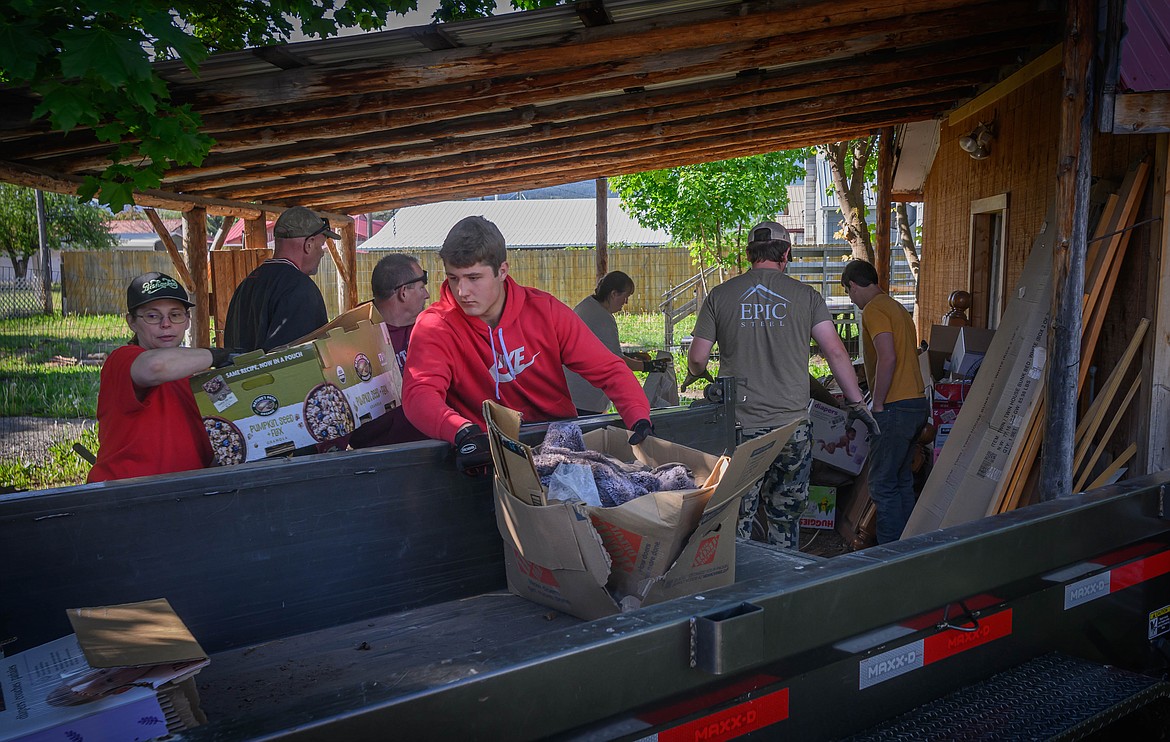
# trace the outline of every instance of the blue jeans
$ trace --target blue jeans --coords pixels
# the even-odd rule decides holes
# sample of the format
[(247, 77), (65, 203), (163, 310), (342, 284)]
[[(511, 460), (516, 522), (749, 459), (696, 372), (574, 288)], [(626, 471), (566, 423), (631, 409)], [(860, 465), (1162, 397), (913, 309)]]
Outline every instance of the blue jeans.
[(873, 413), (882, 433), (871, 439), (869, 479), (870, 496), (876, 507), (876, 536), (879, 544), (895, 541), (900, 538), (915, 505), (915, 497), (911, 467), (913, 444), (929, 415), (929, 402), (924, 398), (899, 401), (885, 404), (883, 411)]

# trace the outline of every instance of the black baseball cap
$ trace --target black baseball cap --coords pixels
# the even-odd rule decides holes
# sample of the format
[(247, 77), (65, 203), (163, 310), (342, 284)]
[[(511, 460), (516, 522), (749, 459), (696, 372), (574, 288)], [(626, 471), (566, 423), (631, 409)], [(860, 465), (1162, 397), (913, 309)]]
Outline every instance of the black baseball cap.
[(138, 307), (150, 302), (161, 299), (172, 299), (178, 301), (188, 307), (195, 306), (190, 300), (187, 292), (175, 279), (165, 274), (157, 272), (149, 272), (133, 278), (127, 290), (127, 311), (131, 312)]

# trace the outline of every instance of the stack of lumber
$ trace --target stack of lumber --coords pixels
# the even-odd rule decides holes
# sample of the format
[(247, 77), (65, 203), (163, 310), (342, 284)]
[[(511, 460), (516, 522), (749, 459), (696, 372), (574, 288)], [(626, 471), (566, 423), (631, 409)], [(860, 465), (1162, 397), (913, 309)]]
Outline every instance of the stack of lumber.
[[(1081, 353), (1078, 380), (1078, 394), (1085, 394), (1085, 383), (1125, 254), (1149, 173), (1149, 164), (1143, 161), (1130, 168), (1118, 192), (1109, 196), (1092, 238), (1087, 246), (1085, 290), (1083, 301)], [(1075, 436), (1074, 473), (1074, 491), (1104, 484), (1109, 477), (1089, 479), (1089, 473), (1098, 461), (1137, 390), (1140, 379), (1131, 386), (1120, 407), (1110, 406), (1128, 372), (1150, 322), (1143, 318), (1136, 329), (1127, 349), (1078, 425)], [(1043, 438), (1045, 405), (1042, 397), (1021, 445), (1021, 454), (1004, 488), (989, 505), (986, 515), (1006, 512), (1033, 502), (1037, 493), (1038, 459)], [(1108, 410), (1115, 414), (1091, 457), (1088, 449)], [(1134, 444), (1111, 464), (1110, 477), (1137, 452)]]
[[(910, 536), (981, 518), (1026, 504), (1033, 490), (1044, 426), (1044, 386), (1048, 329), (1051, 313), (1051, 259), (1054, 230), (1051, 216), (1037, 239), (962, 410), (926, 484), (903, 535)], [(1150, 170), (1147, 162), (1132, 166), (1117, 194), (1110, 196), (1087, 249), (1080, 382), (1082, 386), (1100, 334)], [(1112, 463), (1111, 470), (1090, 479), (1091, 472), (1137, 387), (1131, 386), (1119, 410), (1113, 403), (1149, 324), (1142, 320), (1126, 352), (1077, 429), (1076, 480), (1092, 485), (1107, 480), (1137, 451), (1135, 446)], [(1094, 448), (1093, 439), (1110, 412), (1115, 414)]]

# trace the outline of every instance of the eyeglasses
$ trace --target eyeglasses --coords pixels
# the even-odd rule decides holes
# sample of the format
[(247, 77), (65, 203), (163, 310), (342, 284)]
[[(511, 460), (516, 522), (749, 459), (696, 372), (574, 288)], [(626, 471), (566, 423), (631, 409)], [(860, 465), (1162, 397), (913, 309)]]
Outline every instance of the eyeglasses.
[(182, 324), (189, 320), (189, 310), (173, 310), (165, 314), (152, 310), (148, 311), (134, 315), (148, 324), (153, 325), (161, 324), (164, 317), (168, 318), (171, 324)]
[(417, 282), (421, 282), (424, 286), (428, 280), (428, 273), (424, 269), (422, 275), (409, 280), (400, 284), (393, 289), (396, 291), (400, 288), (410, 285)]

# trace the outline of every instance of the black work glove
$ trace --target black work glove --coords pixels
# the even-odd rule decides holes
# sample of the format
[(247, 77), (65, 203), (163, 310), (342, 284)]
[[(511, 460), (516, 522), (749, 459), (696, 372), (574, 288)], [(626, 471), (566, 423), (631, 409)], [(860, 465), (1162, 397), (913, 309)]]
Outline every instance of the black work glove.
[(656, 371), (663, 372), (670, 370), (670, 358), (652, 358), (642, 362), (642, 370), (648, 373), (652, 373)]
[(470, 476), (486, 476), (491, 472), (492, 462), (489, 440), (487, 436), (477, 425), (467, 425), (458, 431), (454, 439), (455, 459), (456, 467)]
[(856, 420), (861, 420), (867, 428), (871, 436), (875, 436), (880, 435), (880, 430), (877, 422), (863, 399), (855, 402), (846, 402), (845, 409), (847, 413), (846, 418), (847, 425), (851, 425)]
[(695, 374), (689, 371), (689, 369), (680, 388), (680, 391), (685, 391), (692, 384), (700, 379), (704, 379), (710, 383), (714, 383), (714, 379), (706, 368), (699, 374)]
[(660, 359), (655, 359), (645, 360), (643, 363), (643, 371), (648, 373), (655, 372), (665, 372), (669, 370), (671, 365), (671, 359), (667, 358)]
[(640, 419), (634, 423), (632, 430), (632, 434), (628, 440), (629, 444), (634, 445), (641, 444), (647, 437), (653, 433), (653, 426), (649, 419)]
[(219, 368), (233, 363), (235, 354), (225, 348), (214, 347), (209, 349), (212, 356), (211, 368)]

